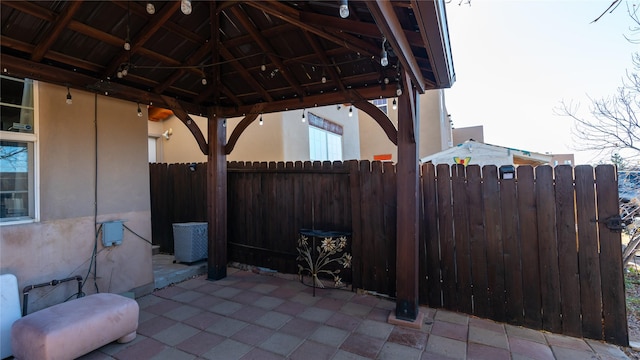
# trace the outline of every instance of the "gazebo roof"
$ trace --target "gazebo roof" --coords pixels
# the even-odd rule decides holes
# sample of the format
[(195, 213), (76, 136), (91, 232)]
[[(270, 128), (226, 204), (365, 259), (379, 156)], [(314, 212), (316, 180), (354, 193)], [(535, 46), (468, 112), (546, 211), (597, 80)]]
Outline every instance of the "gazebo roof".
[[(455, 78), (449, 44), (444, 1), (348, 1), (349, 16), (343, 19), (339, 14), (340, 1), (193, 1), (191, 14), (185, 15), (181, 10), (181, 1), (152, 1), (156, 13), (148, 14), (145, 1), (1, 1), (0, 8), (2, 31), (0, 42), (3, 74), (35, 79), (147, 104), (164, 106), (168, 98), (175, 99), (187, 112), (205, 115), (213, 106), (219, 116), (237, 116), (255, 111), (270, 112), (340, 103), (349, 103), (384, 97), (394, 97), (404, 71), (418, 91), (451, 86)], [(388, 66), (381, 65), (382, 47), (387, 51)], [(129, 41), (131, 50), (125, 50), (124, 43)]]

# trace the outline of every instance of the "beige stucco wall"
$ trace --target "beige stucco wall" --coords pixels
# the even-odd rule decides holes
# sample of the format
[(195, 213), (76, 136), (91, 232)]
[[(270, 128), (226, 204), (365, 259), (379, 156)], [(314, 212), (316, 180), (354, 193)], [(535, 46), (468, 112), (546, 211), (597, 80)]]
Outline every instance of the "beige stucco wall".
[[(259, 117), (247, 127), (240, 137), (233, 150), (227, 157), (227, 161), (304, 161), (309, 160), (309, 123), (301, 121), (302, 109), (277, 113), (263, 114), (263, 126), (259, 125)], [(176, 116), (172, 116), (161, 123), (161, 129), (157, 124), (149, 125), (149, 135), (153, 126), (154, 131), (161, 133), (170, 128), (174, 131), (169, 141), (161, 138), (164, 163), (173, 163), (207, 162), (207, 157), (201, 153), (193, 136), (184, 124)], [(343, 106), (339, 109), (334, 105), (304, 110), (308, 117), (309, 112), (343, 126), (343, 160), (358, 159), (360, 155), (358, 112), (354, 110), (352, 118), (348, 116), (348, 108)], [(192, 115), (192, 117), (207, 140), (207, 118)], [(227, 140), (231, 136), (234, 129), (243, 118), (229, 118), (227, 122)]]
[[(420, 141), (419, 156), (422, 157), (433, 154), (450, 147), (451, 137), (451, 129), (447, 115), (444, 99), (444, 92), (441, 90), (430, 90), (419, 96), (419, 106), (420, 126)], [(360, 143), (361, 147), (360, 152), (362, 159), (373, 160), (374, 155), (392, 154), (392, 162), (397, 162), (397, 147), (391, 142), (378, 124), (368, 115), (360, 111)], [(388, 99), (388, 116), (397, 129), (398, 117), (398, 111), (392, 109), (392, 103), (393, 99)]]
[[(151, 230), (147, 144), (147, 130), (146, 116), (137, 117), (137, 104), (72, 89), (73, 104), (65, 105), (66, 88), (39, 82), (37, 110), (38, 115), (40, 190), (40, 222), (35, 223), (0, 226), (0, 272), (17, 275), (20, 287), (78, 275), (87, 275), (96, 238), (94, 221), (125, 220), (125, 225), (145, 239), (151, 239)], [(153, 274), (151, 260), (151, 245), (124, 229), (123, 245), (105, 248), (97, 241), (97, 284), (100, 291), (119, 293), (136, 289), (139, 294), (153, 289)], [(42, 288), (29, 294), (29, 312), (63, 301), (76, 291), (74, 284), (69, 288)], [(88, 294), (96, 292), (91, 274), (82, 291)], [(95, 127), (97, 112), (97, 147)]]

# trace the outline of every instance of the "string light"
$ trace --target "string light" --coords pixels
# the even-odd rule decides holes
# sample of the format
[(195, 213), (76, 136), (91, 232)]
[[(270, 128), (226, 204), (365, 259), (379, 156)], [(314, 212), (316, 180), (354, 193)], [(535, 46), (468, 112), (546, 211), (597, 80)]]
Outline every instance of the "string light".
[(207, 81), (206, 77), (203, 76), (201, 80), (202, 85), (207, 85)]
[(301, 121), (303, 122), (306, 122), (305, 114), (305, 110), (303, 108), (302, 117)]
[(191, 0), (181, 0), (181, 9), (182, 13), (186, 15), (190, 15), (192, 12), (192, 7)]
[(353, 106), (351, 105), (349, 109), (349, 113), (348, 116), (351, 117), (353, 116)]
[(130, 13), (129, 2), (127, 2), (127, 22), (126, 33), (126, 37), (124, 45), (124, 49), (127, 51), (130, 51), (131, 49), (130, 38)]
[(399, 83), (398, 84), (396, 91), (396, 94), (398, 97), (402, 95), (402, 89)]
[(263, 124), (263, 116), (264, 115), (260, 114), (259, 125), (262, 126)]
[(154, 15), (156, 10), (154, 4), (150, 2), (147, 2), (146, 6), (146, 10), (149, 15)]
[(70, 90), (68, 86), (67, 88), (67, 92), (68, 90), (66, 97), (66, 103), (67, 105), (71, 105), (72, 103), (72, 95), (70, 94)]
[(339, 14), (341, 18), (348, 18), (349, 16), (349, 12), (348, 1), (346, 0), (340, 0)]
[(381, 58), (380, 62), (383, 67), (386, 67), (388, 64), (388, 56), (387, 52), (385, 48), (386, 38), (383, 37), (382, 47), (381, 54)]
[(397, 109), (397, 102), (395, 98), (394, 97), (392, 104), (392, 109), (395, 110)]
[(137, 115), (138, 117), (142, 117), (143, 115), (143, 113), (140, 106), (140, 103), (137, 103)]

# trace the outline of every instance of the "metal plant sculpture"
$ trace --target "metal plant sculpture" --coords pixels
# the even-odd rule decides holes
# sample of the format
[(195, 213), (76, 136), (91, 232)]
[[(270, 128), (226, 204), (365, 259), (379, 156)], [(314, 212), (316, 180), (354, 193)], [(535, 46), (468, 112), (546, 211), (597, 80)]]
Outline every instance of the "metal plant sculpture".
[(314, 251), (315, 241), (310, 246), (308, 236), (300, 235), (297, 248), (298, 254), (297, 260), (305, 265), (298, 264), (299, 272), (301, 278), (306, 271), (312, 278), (314, 286), (324, 288), (323, 284), (318, 277), (319, 274), (326, 274), (333, 277), (335, 287), (340, 287), (344, 285), (340, 276), (341, 269), (328, 269), (327, 266), (332, 263), (337, 263), (345, 269), (351, 267), (352, 255), (345, 252), (347, 244), (347, 238), (343, 236), (337, 238), (325, 237), (322, 241), (320, 245), (315, 248), (317, 255), (314, 260)]

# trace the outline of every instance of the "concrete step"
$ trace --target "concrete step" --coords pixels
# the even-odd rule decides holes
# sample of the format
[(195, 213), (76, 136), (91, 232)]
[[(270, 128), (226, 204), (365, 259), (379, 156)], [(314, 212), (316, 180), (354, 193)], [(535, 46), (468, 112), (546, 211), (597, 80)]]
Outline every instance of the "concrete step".
[(160, 289), (166, 287), (172, 284), (179, 283), (199, 275), (206, 274), (207, 272), (207, 261), (201, 261), (190, 264), (176, 263), (173, 255), (163, 254), (159, 254), (152, 257), (154, 276), (154, 289)]

